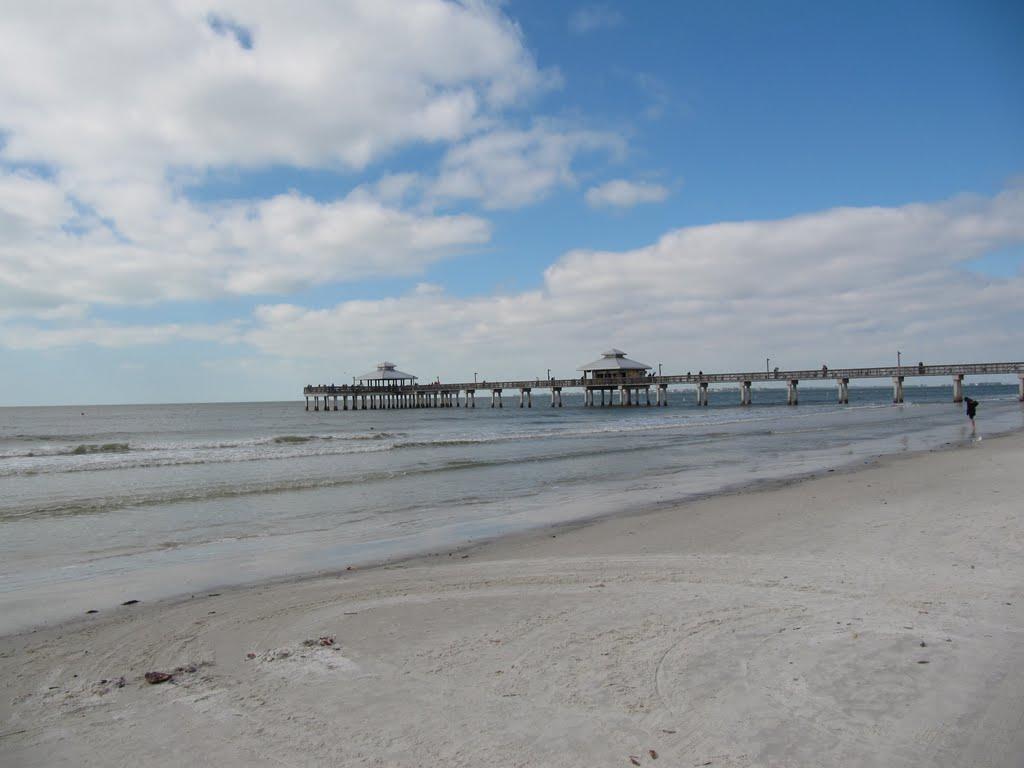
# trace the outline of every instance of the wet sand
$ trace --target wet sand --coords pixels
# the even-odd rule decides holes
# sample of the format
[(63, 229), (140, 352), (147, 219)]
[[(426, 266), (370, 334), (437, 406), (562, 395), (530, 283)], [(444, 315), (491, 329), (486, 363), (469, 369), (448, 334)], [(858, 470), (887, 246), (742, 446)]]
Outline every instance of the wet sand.
[[(385, 567), (118, 608), (65, 625), (0, 639), (0, 764), (7, 766), (422, 766), (628, 766), (632, 764), (678, 766), (1024, 766), (1024, 535), (1022, 531), (1024, 435), (1017, 434), (943, 452), (887, 460), (854, 472), (836, 472), (789, 486), (720, 496), (671, 509), (523, 536)], [(178, 670), (172, 681), (150, 686), (143, 673)]]

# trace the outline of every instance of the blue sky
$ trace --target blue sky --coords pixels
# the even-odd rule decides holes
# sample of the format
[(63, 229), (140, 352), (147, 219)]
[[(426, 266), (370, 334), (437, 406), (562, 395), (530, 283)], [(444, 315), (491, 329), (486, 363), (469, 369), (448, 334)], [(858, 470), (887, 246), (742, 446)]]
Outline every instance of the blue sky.
[(1024, 288), (1024, 56), (1019, 45), (1024, 9), (1019, 3), (577, 3), (309, 2), (290, 12), (244, 2), (18, 9), (0, 35), (0, 404), (289, 398), (309, 381), (343, 380), (387, 356), (425, 377), (463, 378), (479, 369), (494, 377), (573, 367), (611, 344), (678, 369), (750, 368), (769, 349), (793, 367), (873, 363), (900, 346), (914, 359), (1020, 359)]

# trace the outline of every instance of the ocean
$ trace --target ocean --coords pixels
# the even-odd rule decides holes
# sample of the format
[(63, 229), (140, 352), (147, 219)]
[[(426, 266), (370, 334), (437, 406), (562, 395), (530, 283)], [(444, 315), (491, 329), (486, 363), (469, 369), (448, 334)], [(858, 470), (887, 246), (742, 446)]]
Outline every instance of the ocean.
[[(419, 553), (448, 552), (462, 544), (550, 524), (649, 509), (763, 481), (779, 480), (861, 464), (881, 455), (938, 448), (971, 440), (962, 406), (951, 403), (951, 386), (907, 386), (903, 406), (892, 405), (890, 388), (850, 388), (850, 405), (838, 406), (833, 389), (802, 388), (800, 406), (787, 408), (783, 389), (755, 389), (753, 407), (740, 408), (738, 389), (712, 391), (710, 408), (696, 408), (694, 390), (672, 390), (669, 408), (582, 408), (582, 397), (565, 392), (563, 408), (550, 408), (547, 396), (535, 392), (533, 409), (519, 409), (518, 398), (506, 397), (503, 409), (490, 409), (487, 397), (478, 397), (477, 408), (306, 412), (301, 402), (0, 408), (0, 634), (97, 611), (109, 613), (128, 600), (145, 601), (308, 573), (338, 571)], [(1014, 385), (981, 384), (964, 387), (979, 402), (979, 433), (985, 437), (1024, 428), (1024, 414)]]

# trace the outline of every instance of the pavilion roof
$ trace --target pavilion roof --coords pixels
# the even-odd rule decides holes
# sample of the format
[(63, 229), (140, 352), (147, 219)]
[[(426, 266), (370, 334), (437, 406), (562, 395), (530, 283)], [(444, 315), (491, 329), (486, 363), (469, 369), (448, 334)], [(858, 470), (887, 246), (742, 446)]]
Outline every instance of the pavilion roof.
[(416, 376), (396, 370), (395, 364), (390, 362), (380, 362), (374, 371), (368, 372), (356, 378), (361, 381), (372, 380), (417, 380)]
[(608, 370), (650, 370), (652, 366), (627, 358), (626, 353), (617, 349), (613, 348), (602, 354), (602, 358), (593, 362), (580, 366), (577, 370), (583, 371)]

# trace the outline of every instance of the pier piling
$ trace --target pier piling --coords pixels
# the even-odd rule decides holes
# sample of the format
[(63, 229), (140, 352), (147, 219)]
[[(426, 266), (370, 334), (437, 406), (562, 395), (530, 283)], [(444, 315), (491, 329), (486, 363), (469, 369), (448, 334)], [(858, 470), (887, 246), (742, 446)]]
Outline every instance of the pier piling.
[(792, 379), (788, 381), (787, 390), (787, 405), (794, 406), (798, 405), (798, 387), (799, 381), (796, 379)]
[(849, 404), (849, 378), (841, 378), (837, 380), (838, 400), (839, 404)]
[(697, 391), (697, 405), (701, 407), (707, 407), (709, 404), (709, 382), (700, 382)]
[(748, 406), (752, 404), (752, 385), (750, 381), (744, 381), (741, 385), (741, 400), (740, 402), (741, 406)]

